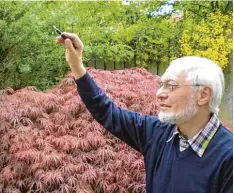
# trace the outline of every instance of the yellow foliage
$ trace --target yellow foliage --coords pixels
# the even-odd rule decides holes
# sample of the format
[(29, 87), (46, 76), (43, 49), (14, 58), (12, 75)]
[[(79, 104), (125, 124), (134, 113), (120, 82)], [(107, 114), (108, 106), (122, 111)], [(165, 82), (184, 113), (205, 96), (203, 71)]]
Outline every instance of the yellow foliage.
[(182, 55), (195, 55), (209, 58), (218, 63), (223, 70), (228, 65), (228, 56), (231, 52), (233, 48), (232, 45), (233, 40), (232, 37), (232, 29), (231, 31), (232, 23), (232, 16), (224, 15), (219, 12), (210, 14), (207, 20), (203, 19), (195, 26), (194, 26), (192, 30), (184, 30), (180, 42), (180, 48)]

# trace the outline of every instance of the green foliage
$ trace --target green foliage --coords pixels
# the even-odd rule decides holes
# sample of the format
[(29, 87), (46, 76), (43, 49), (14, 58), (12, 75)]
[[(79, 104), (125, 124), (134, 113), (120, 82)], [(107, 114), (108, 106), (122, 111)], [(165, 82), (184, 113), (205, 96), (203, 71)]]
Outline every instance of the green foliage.
[[(168, 65), (170, 61), (180, 56), (188, 53), (182, 49), (183, 45), (187, 44), (198, 52), (203, 51), (202, 47), (197, 46), (197, 42), (184, 37), (187, 32), (192, 33), (196, 25), (207, 26), (211, 32), (217, 25), (210, 25), (210, 14), (219, 11), (225, 17), (231, 13), (232, 2), (190, 2), (188, 1), (176, 2), (175, 9), (183, 10), (183, 17), (179, 22), (175, 22), (171, 19), (171, 15), (158, 16), (156, 17), (150, 15), (150, 11), (156, 11), (164, 2), (154, 1), (136, 2), (132, 2), (128, 5), (123, 5), (121, 1), (91, 1), (87, 2), (83, 1), (78, 2), (74, 1), (43, 1), (39, 2), (27, 1), (6, 2), (2, 1), (0, 5), (0, 89), (10, 87), (16, 89), (21, 88), (27, 85), (35, 85), (41, 90), (46, 89), (52, 85), (57, 84), (60, 78), (64, 76), (68, 69), (64, 56), (64, 48), (55, 44), (55, 37), (57, 36), (52, 27), (54, 25), (58, 26), (62, 30), (79, 34), (85, 46), (84, 57), (84, 62), (87, 66), (92, 59), (98, 59), (106, 64), (107, 69), (113, 62), (118, 66), (123, 63), (131, 66), (146, 67), (151, 66), (164, 67)], [(233, 37), (225, 36), (224, 42), (231, 42)], [(217, 39), (223, 38), (217, 33)], [(227, 26), (228, 22), (221, 21)], [(218, 46), (217, 50), (220, 48), (217, 43), (213, 46)], [(209, 55), (203, 55), (208, 57), (213, 58)], [(230, 49), (225, 53), (230, 53)]]
[(209, 58), (215, 61), (219, 64), (222, 69), (225, 69), (229, 62), (229, 55), (232, 51), (232, 15), (223, 14), (219, 11), (215, 11), (217, 12), (207, 13), (207, 19), (202, 18), (197, 24), (183, 31), (182, 36), (180, 41), (181, 45), (181, 55), (196, 55)]
[(2, 52), (0, 59), (0, 88), (8, 87), (19, 88), (28, 85), (36, 85), (40, 89), (44, 89), (56, 83), (54, 75), (58, 76), (64, 74), (67, 69), (63, 67), (64, 59), (64, 55), (63, 50), (59, 49), (55, 44), (55, 38), (51, 33), (51, 25), (54, 21), (44, 20), (38, 16), (43, 15), (48, 15), (43, 4), (38, 4), (31, 2), (1, 2), (0, 5), (1, 15), (0, 19), (1, 23), (0, 40), (1, 40), (0, 49)]

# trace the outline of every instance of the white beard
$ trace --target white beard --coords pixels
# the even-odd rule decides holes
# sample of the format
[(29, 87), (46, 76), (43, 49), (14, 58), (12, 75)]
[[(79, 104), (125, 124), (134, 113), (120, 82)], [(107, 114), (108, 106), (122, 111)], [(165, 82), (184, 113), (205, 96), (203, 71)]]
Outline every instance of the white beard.
[(183, 123), (187, 121), (197, 114), (197, 110), (198, 111), (196, 106), (195, 99), (193, 96), (191, 96), (187, 104), (185, 109), (180, 111), (177, 113), (173, 113), (160, 111), (159, 115), (158, 116), (159, 120), (163, 122), (169, 122), (171, 124), (179, 124)]

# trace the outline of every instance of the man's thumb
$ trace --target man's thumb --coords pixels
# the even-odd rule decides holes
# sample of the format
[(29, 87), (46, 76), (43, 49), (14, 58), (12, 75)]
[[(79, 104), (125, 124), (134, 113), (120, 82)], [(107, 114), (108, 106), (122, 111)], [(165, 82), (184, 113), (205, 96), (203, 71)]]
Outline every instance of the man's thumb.
[(72, 43), (70, 39), (66, 38), (68, 39), (65, 39), (65, 48), (69, 50), (70, 51), (74, 51), (74, 48)]

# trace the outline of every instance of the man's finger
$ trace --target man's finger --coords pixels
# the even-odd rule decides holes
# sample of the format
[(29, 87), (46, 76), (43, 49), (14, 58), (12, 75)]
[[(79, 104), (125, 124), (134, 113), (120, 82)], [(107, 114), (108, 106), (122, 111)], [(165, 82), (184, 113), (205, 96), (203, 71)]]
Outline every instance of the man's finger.
[(75, 49), (70, 39), (68, 37), (65, 41), (65, 48), (70, 51), (73, 52), (75, 51)]
[(64, 44), (65, 43), (63, 38), (60, 36), (59, 35), (56, 39), (56, 43), (59, 44)]
[(78, 35), (72, 33), (64, 32), (61, 34), (63, 35), (67, 38), (70, 39), (74, 46), (74, 47), (79, 48), (83, 48), (83, 44), (79, 37), (78, 36)]

